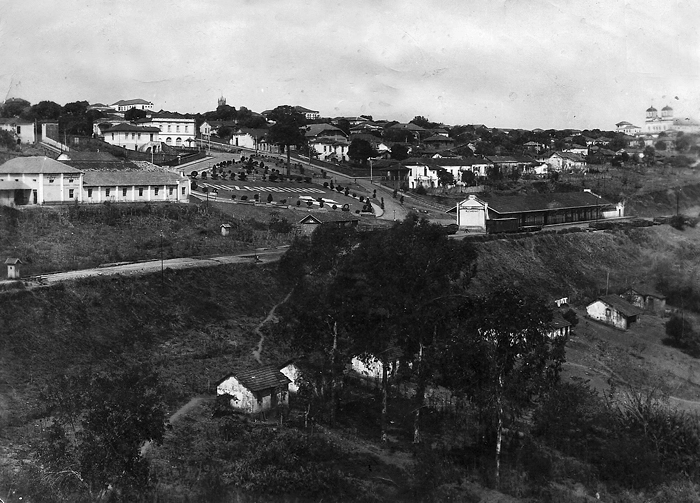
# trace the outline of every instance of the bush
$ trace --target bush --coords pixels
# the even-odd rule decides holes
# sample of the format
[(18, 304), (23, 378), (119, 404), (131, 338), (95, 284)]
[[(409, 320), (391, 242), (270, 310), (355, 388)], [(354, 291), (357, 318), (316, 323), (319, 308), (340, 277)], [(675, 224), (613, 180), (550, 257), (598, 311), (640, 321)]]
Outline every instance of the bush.
[(297, 206), (300, 206), (301, 204), (301, 200), (297, 200), (296, 203)]
[(324, 182), (323, 185), (324, 188), (328, 188), (329, 187), (329, 183), (328, 182)]
[(242, 201), (244, 201), (248, 199), (248, 196), (246, 195), (242, 195), (241, 198)]
[(415, 193), (419, 195), (426, 195), (427, 193), (426, 189), (422, 185), (418, 185), (415, 190)]

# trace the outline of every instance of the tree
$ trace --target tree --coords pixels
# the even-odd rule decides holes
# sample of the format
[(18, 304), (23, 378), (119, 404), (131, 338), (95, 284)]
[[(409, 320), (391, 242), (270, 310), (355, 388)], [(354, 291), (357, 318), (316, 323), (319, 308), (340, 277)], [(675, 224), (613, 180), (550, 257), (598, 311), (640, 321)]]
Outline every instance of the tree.
[(438, 183), (443, 187), (454, 184), (455, 180), (454, 179), (454, 175), (449, 171), (445, 169), (438, 169)]
[(654, 146), (657, 151), (665, 151), (666, 149), (666, 143), (663, 141), (660, 140), (656, 142)]
[(444, 357), (441, 368), (445, 386), (468, 397), (485, 413), (489, 424), (494, 424), (496, 479), (500, 477), (500, 461), (503, 426), (508, 419), (517, 417), (534, 396), (545, 392), (558, 381), (561, 365), (564, 360), (564, 338), (550, 339), (547, 334), (552, 317), (551, 309), (541, 299), (525, 296), (515, 289), (502, 288), (494, 291), (491, 295), (477, 298), (465, 303), (459, 310), (464, 322), (441, 351)]
[(644, 160), (647, 165), (651, 165), (655, 164), (655, 157), (656, 153), (654, 147), (650, 145), (648, 145), (643, 149)]
[(129, 121), (133, 122), (146, 117), (148, 113), (144, 110), (133, 107), (128, 110), (124, 113), (124, 118)]
[(161, 443), (165, 429), (165, 406), (162, 400), (163, 393), (156, 373), (146, 366), (135, 364), (118, 371), (93, 373), (89, 371), (62, 379), (50, 385), (44, 396), (54, 420), (49, 429), (40, 455), (51, 478), (59, 483), (71, 486), (76, 493), (86, 493), (94, 500), (107, 493), (110, 487), (120, 491), (123, 497), (144, 494), (149, 488), (149, 472), (147, 460), (140, 455), (145, 442)]
[(86, 114), (89, 103), (86, 101), (76, 101), (68, 103), (63, 106), (63, 113), (69, 115), (76, 117), (82, 117)]
[(434, 127), (436, 125), (435, 124), (431, 122), (426, 118), (423, 116), (415, 116), (410, 122), (416, 125), (426, 129), (430, 129)]
[(217, 136), (222, 139), (229, 138), (232, 136), (233, 132), (232, 128), (231, 128), (227, 126), (221, 126), (217, 131)]
[(409, 154), (408, 153), (408, 148), (404, 145), (400, 143), (394, 143), (391, 147), (391, 158), (400, 161), (408, 158)]
[(62, 112), (62, 107), (58, 104), (52, 101), (48, 101), (44, 100), (32, 106), (30, 113), (33, 119), (40, 120), (58, 120)]
[(468, 186), (472, 186), (476, 184), (476, 176), (474, 172), (470, 170), (464, 170), (461, 174), (461, 180), (464, 184)]
[(267, 117), (275, 123), (269, 129), (269, 138), (272, 143), (286, 147), (287, 158), (286, 173), (289, 177), (291, 173), (290, 158), (290, 147), (293, 145), (299, 147), (303, 146), (306, 142), (304, 134), (301, 128), (307, 123), (304, 115), (298, 112), (291, 106), (284, 105), (276, 107)]
[(381, 439), (387, 441), (388, 368), (398, 361), (412, 362), (417, 386), (414, 428), (414, 441), (420, 442), (420, 417), (426, 384), (431, 379), (434, 343), (446, 333), (445, 328), (453, 318), (445, 315), (461, 296), (470, 278), (475, 254), (469, 243), (449, 240), (441, 227), (413, 215), (385, 230), (376, 231), (365, 237), (341, 264), (332, 289), (343, 294), (346, 306), (339, 319), (340, 325), (353, 335), (354, 355), (366, 360), (377, 359), (382, 363), (382, 404)]
[(370, 157), (375, 157), (379, 154), (377, 152), (368, 141), (360, 138), (354, 138), (351, 142), (348, 148), (348, 157), (355, 162), (365, 165)]

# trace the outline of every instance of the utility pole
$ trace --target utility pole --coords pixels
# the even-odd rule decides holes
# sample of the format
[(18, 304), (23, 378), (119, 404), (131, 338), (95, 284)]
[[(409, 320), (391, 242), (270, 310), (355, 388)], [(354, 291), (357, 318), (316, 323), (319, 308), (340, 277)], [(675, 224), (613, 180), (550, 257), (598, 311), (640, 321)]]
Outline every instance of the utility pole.
[(161, 289), (165, 288), (164, 287), (164, 270), (163, 249), (163, 232), (161, 229), (160, 234), (160, 244), (161, 266)]

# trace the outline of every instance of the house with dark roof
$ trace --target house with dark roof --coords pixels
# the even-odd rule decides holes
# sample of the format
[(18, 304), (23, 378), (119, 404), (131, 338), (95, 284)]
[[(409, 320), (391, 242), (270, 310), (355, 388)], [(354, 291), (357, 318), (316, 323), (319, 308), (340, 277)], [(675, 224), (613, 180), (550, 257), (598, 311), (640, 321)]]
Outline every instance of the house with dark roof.
[(564, 318), (563, 314), (558, 310), (554, 310), (553, 313), (552, 319), (548, 325), (547, 330), (547, 334), (549, 338), (553, 339), (559, 337), (568, 337), (571, 332), (571, 328), (572, 324)]
[(310, 213), (298, 221), (297, 226), (300, 233), (304, 235), (309, 235), (321, 225), (339, 227), (357, 227), (360, 221), (360, 217), (347, 211), (334, 210), (334, 211)]
[(435, 134), (424, 139), (423, 142), (427, 148), (433, 149), (438, 151), (443, 150), (449, 149), (454, 147), (454, 140), (448, 136), (440, 134)]
[(49, 203), (82, 202), (82, 192), (81, 192), (83, 172), (80, 170), (44, 156), (32, 156), (30, 157), (17, 157), (9, 160), (0, 166), (0, 205), (16, 206)]
[(638, 321), (640, 316), (644, 311), (640, 308), (633, 305), (617, 295), (606, 295), (600, 297), (586, 307), (587, 315), (591, 318), (624, 330), (628, 329), (632, 323)]
[(265, 138), (267, 133), (267, 129), (261, 129), (247, 128), (237, 128), (231, 137), (230, 144), (232, 145), (257, 150), (259, 150), (262, 142)]
[(277, 410), (280, 406), (284, 407), (288, 406), (288, 396), (290, 379), (286, 376), (275, 366), (265, 365), (253, 369), (236, 371), (225, 376), (217, 384), (217, 395), (230, 395), (230, 403), (232, 407), (248, 413), (258, 413)]
[(656, 313), (664, 313), (666, 306), (666, 296), (651, 288), (645, 285), (641, 285), (628, 288), (621, 296), (631, 304), (644, 310)]

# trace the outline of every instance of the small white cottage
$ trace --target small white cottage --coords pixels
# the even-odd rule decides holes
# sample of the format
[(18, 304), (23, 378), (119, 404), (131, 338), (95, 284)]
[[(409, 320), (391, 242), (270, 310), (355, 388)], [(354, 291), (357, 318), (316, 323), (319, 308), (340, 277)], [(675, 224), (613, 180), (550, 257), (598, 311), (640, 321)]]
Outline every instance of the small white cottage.
[(248, 413), (257, 413), (276, 409), (280, 406), (288, 406), (288, 387), (291, 380), (283, 374), (274, 366), (267, 365), (244, 371), (238, 371), (227, 375), (217, 383), (217, 395), (231, 395), (231, 406)]
[(633, 322), (637, 322), (639, 317), (643, 312), (643, 310), (633, 305), (616, 295), (606, 295), (599, 298), (586, 307), (588, 316), (592, 318), (614, 326), (623, 330), (627, 330)]

